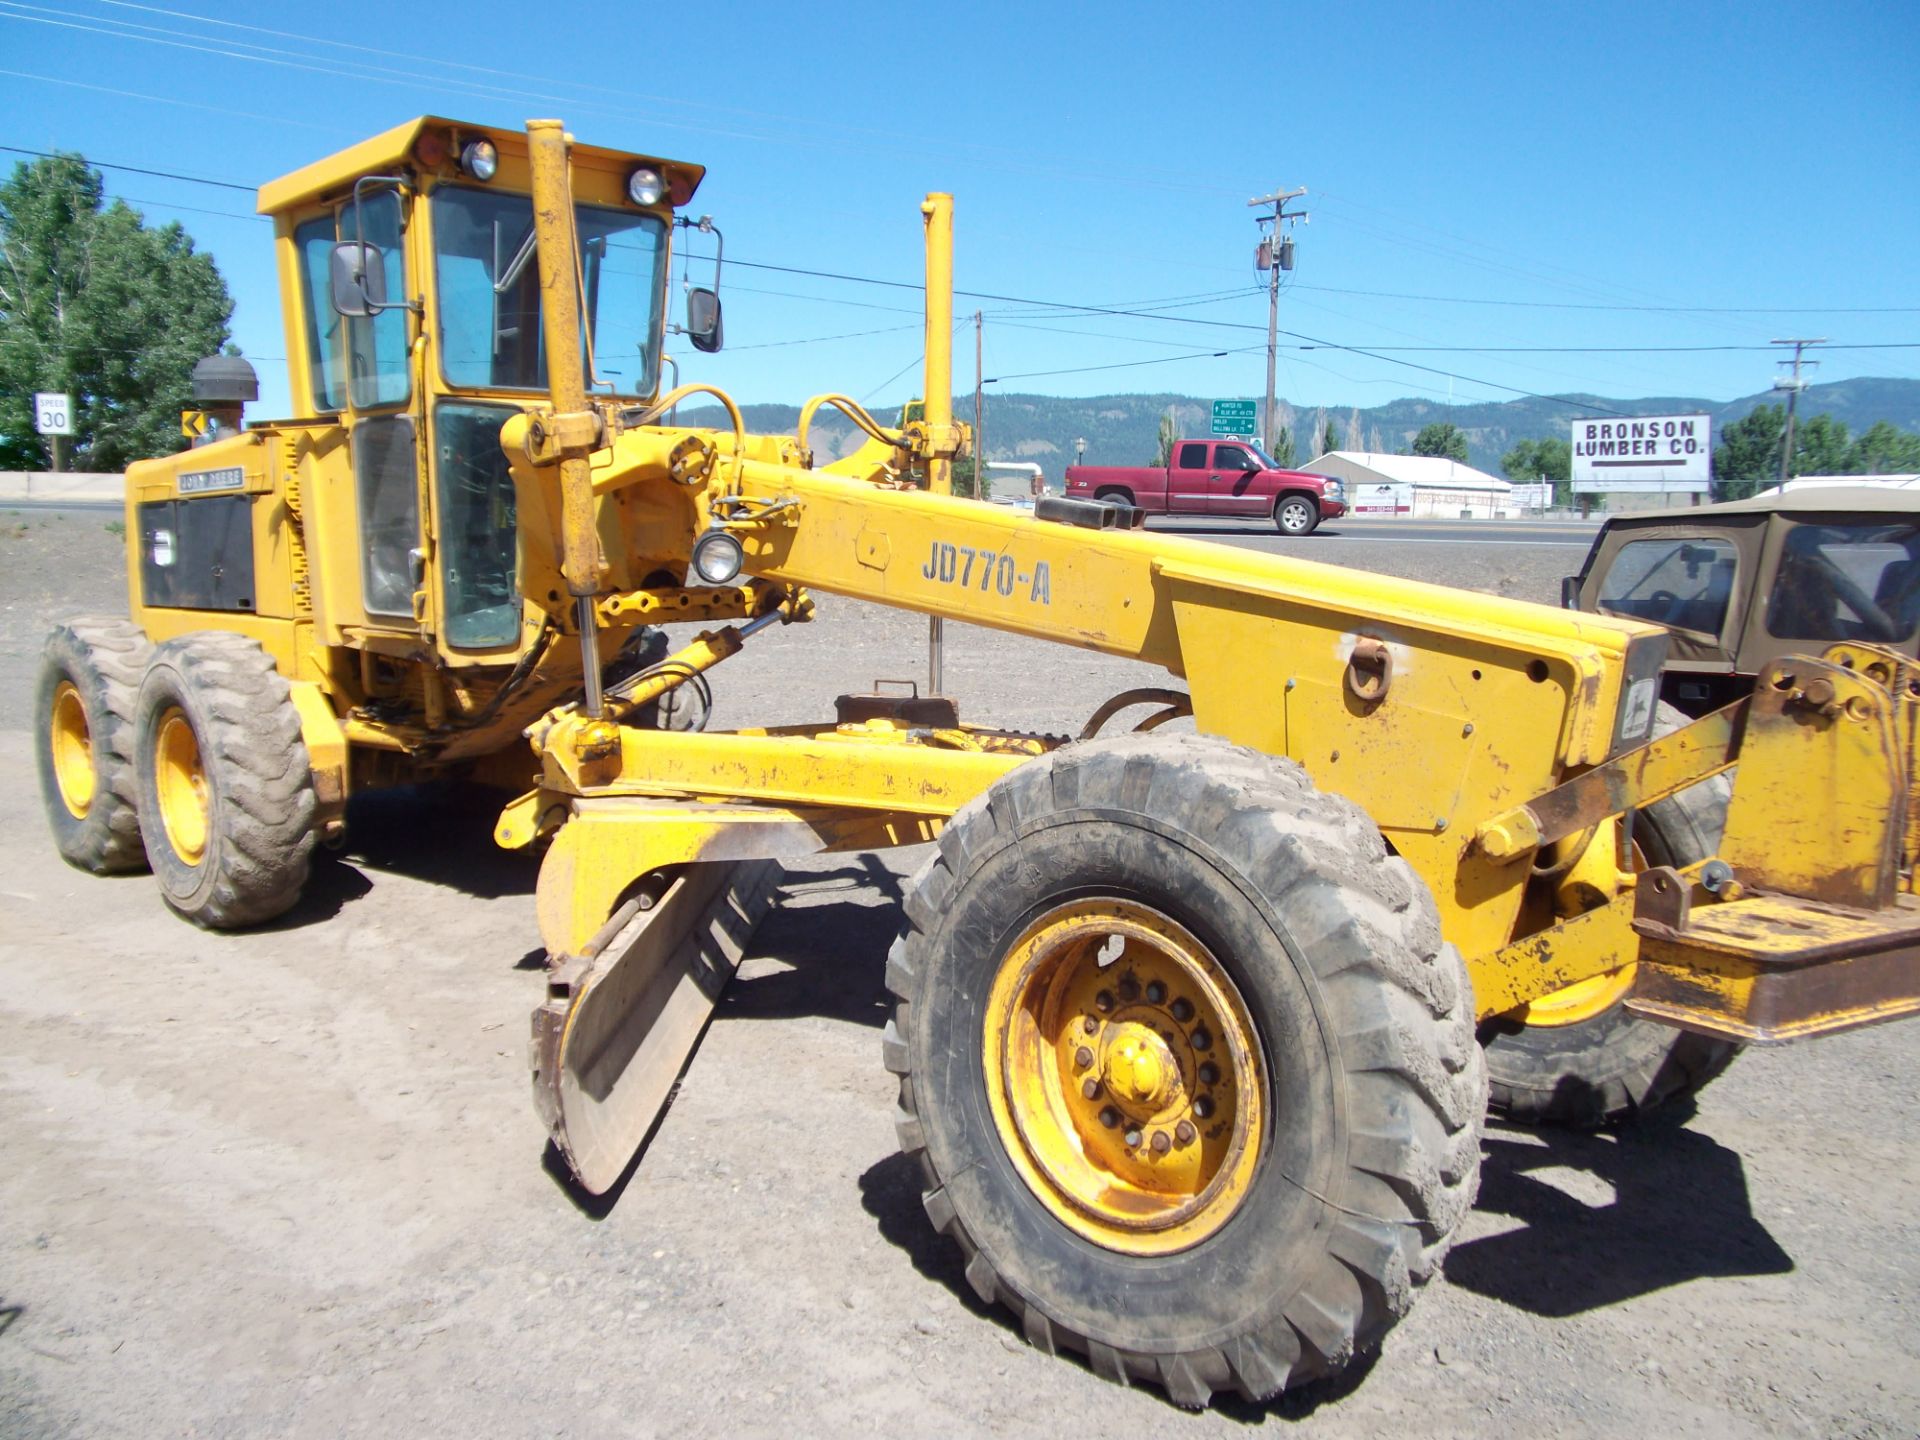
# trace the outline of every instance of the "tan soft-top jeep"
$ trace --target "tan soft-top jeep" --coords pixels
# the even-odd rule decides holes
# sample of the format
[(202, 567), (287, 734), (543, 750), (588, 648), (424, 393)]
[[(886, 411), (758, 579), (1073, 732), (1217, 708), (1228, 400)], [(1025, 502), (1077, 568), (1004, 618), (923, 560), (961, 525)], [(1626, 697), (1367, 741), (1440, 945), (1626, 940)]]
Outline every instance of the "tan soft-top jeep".
[(1809, 487), (1720, 505), (1614, 516), (1600, 530), (1581, 573), (1562, 582), (1564, 606), (1651, 621), (1669, 627), (1673, 641), (1660, 698), (1696, 718), (1748, 694), (1758, 671), (1783, 655), (1817, 653), (1830, 643), (1859, 640), (1915, 654), (1920, 622), (1920, 491), (1864, 486)]
[[(1665, 624), (1672, 636), (1658, 725), (1667, 731), (1750, 694), (1760, 671), (1781, 656), (1817, 654), (1836, 642), (1869, 642), (1914, 655), (1920, 622), (1920, 491), (1850, 486), (1803, 489), (1721, 505), (1613, 516), (1599, 532), (1581, 573), (1562, 582), (1565, 606)], [(1734, 1042), (1654, 1024), (1626, 1009), (1633, 967), (1627, 966), (1530, 1006), (1523, 1025), (1497, 1019), (1482, 1028), (1494, 1110), (1519, 1120), (1587, 1124), (1618, 1120), (1689, 1095), (1724, 1069), (1738, 1051)], [(1634, 865), (1685, 865), (1714, 855), (1724, 828), (1731, 789), (1725, 777), (1716, 777), (1637, 811), (1628, 832)]]

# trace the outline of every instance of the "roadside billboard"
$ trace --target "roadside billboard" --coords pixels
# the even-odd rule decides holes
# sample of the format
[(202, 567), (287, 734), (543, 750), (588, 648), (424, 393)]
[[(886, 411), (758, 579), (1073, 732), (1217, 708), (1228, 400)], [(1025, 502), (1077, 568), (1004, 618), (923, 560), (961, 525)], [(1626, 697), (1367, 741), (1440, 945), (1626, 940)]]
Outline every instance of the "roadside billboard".
[(1412, 511), (1412, 486), (1393, 483), (1350, 484), (1349, 499), (1350, 512), (1355, 515), (1409, 515)]
[(1664, 416), (1636, 416), (1611, 419), (1579, 419), (1572, 422), (1572, 489), (1574, 493), (1706, 493), (1709, 488), (1711, 451), (1710, 417), (1703, 414)]

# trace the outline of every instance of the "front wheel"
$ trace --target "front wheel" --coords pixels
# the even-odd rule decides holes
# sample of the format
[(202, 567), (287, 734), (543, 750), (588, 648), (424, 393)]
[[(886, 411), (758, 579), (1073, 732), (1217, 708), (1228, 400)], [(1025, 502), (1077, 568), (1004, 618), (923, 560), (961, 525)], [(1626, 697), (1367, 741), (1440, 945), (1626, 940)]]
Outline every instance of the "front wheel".
[(1289, 495), (1281, 498), (1276, 504), (1273, 516), (1276, 527), (1280, 533), (1291, 536), (1305, 536), (1311, 534), (1319, 523), (1319, 513), (1317, 505), (1309, 498), (1297, 495)]
[(899, 1135), (924, 1175), (929, 1217), (962, 1247), (973, 1289), (1014, 1309), (1037, 1348), (1079, 1350), (1106, 1379), (1157, 1381), (1177, 1403), (1198, 1407), (1223, 1388), (1257, 1399), (1339, 1369), (1378, 1343), (1437, 1267), (1475, 1193), (1485, 1081), (1463, 966), (1440, 938), (1431, 896), (1354, 805), (1316, 790), (1301, 768), (1203, 736), (1142, 736), (1084, 743), (1021, 767), (957, 814), (913, 886), (886, 978), (899, 1003), (886, 1031), (885, 1060), (901, 1077)]

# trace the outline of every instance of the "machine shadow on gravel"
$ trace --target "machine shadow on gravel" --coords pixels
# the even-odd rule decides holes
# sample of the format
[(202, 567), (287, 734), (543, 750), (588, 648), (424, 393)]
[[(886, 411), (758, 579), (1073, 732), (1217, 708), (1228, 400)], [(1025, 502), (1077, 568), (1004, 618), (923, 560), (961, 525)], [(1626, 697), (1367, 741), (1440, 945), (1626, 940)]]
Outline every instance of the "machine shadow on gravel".
[(444, 886), (481, 900), (533, 894), (538, 871), (538, 860), (529, 852), (503, 850), (492, 838), (493, 826), (509, 794), (472, 785), (428, 784), (367, 793), (354, 798), (348, 809), (346, 842), (337, 857), (341, 868), (366, 868)]
[[(834, 870), (790, 871), (783, 882), (779, 900), (759, 926), (747, 959), (772, 956), (792, 968), (772, 973), (735, 976), (716, 1010), (716, 1020), (779, 1020), (806, 1016), (840, 1020), (874, 1029), (882, 1028), (890, 1011), (883, 981), (887, 952), (899, 930), (903, 879), (873, 854), (861, 854)], [(814, 897), (843, 889), (848, 899), (822, 901)]]
[[(1520, 1229), (1457, 1244), (1444, 1265), (1449, 1283), (1547, 1318), (1566, 1318), (1696, 1279), (1789, 1273), (1795, 1263), (1753, 1214), (1740, 1155), (1681, 1123), (1683, 1114), (1595, 1132), (1543, 1128), (1531, 1131), (1488, 1126), (1477, 1209), (1524, 1221)], [(1604, 1182), (1614, 1191), (1611, 1203), (1586, 1204), (1542, 1175), (1558, 1168)]]
[(261, 928), (269, 931), (300, 928), (329, 920), (375, 888), (368, 871), (412, 878), (480, 899), (532, 895), (538, 871), (538, 859), (524, 852), (503, 851), (492, 839), (493, 824), (508, 795), (476, 786), (431, 784), (371, 792), (354, 798), (348, 807), (346, 841), (337, 849), (315, 847), (311, 874), (298, 902), (287, 913)]

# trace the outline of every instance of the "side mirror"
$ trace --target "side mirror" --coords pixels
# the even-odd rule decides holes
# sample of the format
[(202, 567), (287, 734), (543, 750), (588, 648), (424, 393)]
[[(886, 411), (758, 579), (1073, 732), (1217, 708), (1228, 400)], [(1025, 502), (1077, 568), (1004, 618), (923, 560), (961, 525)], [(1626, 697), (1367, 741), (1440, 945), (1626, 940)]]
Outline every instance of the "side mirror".
[(686, 332), (694, 348), (705, 353), (714, 353), (721, 350), (723, 342), (722, 308), (720, 299), (715, 291), (703, 288), (695, 288), (688, 291)]
[(385, 271), (383, 255), (372, 243), (347, 241), (336, 244), (331, 254), (330, 273), (330, 296), (333, 309), (340, 315), (353, 318), (369, 317), (386, 306)]
[(1561, 582), (1561, 608), (1573, 610), (1579, 608), (1581, 583), (1579, 576), (1565, 576)]

